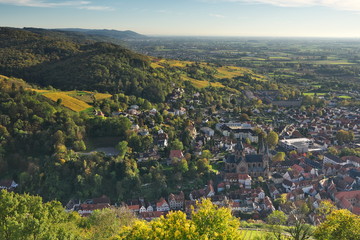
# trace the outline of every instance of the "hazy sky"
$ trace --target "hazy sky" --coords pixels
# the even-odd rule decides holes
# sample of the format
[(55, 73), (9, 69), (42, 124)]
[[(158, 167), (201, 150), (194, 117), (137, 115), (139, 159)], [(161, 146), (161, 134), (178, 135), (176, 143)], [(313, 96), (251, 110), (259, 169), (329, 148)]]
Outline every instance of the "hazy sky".
[(98, 29), (132, 30), (142, 34), (155, 35), (238, 36), (304, 36), (327, 37), (360, 37), (360, 0), (100, 0), (68, 1), (50, 0), (0, 0), (0, 26), (54, 28), (65, 28), (74, 27)]

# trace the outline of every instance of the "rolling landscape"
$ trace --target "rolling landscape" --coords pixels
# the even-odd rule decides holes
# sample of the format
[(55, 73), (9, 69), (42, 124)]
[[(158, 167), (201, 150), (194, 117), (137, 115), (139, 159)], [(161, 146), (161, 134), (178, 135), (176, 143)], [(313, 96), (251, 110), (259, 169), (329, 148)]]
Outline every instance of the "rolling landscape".
[[(182, 7), (189, 3), (144, 3), (141, 9), (134, 3), (88, 1), (0, 1), (0, 5), (9, 11), (22, 10), (25, 16), (43, 16), (48, 9), (54, 18), (46, 17), (48, 23), (29, 18), (29, 25), (18, 24), (12, 20), (0, 27), (0, 239), (8, 240), (159, 239), (263, 239), (286, 240), (325, 239), (360, 240), (360, 41), (350, 23), (344, 29), (331, 25), (340, 32), (335, 36), (326, 31), (332, 20), (325, 15), (325, 10), (337, 12), (336, 19), (348, 8), (333, 2), (277, 1), (188, 1), (205, 11), (212, 10), (208, 15)], [(287, 13), (303, 7), (319, 14), (329, 23), (308, 19), (301, 23), (276, 22), (276, 12), (295, 20)], [(250, 23), (245, 12), (237, 26), (238, 16), (233, 10), (263, 11), (262, 6), (273, 15), (258, 25), (256, 21)], [(274, 26), (283, 36), (264, 34)], [(226, 14), (214, 14), (229, 5)], [(313, 31), (312, 21), (323, 28)], [(184, 11), (192, 22), (181, 17)], [(117, 18), (127, 27), (118, 27)], [(177, 30), (169, 24), (176, 20)], [(238, 34), (238, 25), (246, 34)], [(355, 13), (358, 6), (352, 3)], [(129, 7), (119, 15), (124, 6)]]

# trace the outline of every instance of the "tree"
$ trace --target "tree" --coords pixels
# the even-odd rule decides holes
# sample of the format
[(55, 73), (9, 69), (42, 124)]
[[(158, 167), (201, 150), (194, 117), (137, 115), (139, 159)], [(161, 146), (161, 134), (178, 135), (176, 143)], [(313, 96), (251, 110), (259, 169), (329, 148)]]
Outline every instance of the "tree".
[(121, 207), (119, 208), (106, 208), (101, 210), (97, 210), (92, 213), (87, 219), (85, 219), (87, 225), (90, 230), (91, 239), (108, 239), (117, 235), (121, 228), (125, 226), (131, 226), (135, 222), (136, 218), (134, 214), (126, 207)]
[(277, 133), (273, 131), (270, 131), (266, 138), (266, 140), (267, 144), (271, 147), (275, 147), (278, 143), (279, 137)]
[(324, 219), (335, 210), (338, 208), (330, 201), (326, 200), (323, 201), (322, 200), (315, 212), (323, 219)]
[(328, 152), (334, 155), (338, 155), (339, 153), (339, 151), (334, 147), (332, 146), (328, 148)]
[(42, 198), (37, 196), (32, 196), (25, 194), (21, 195), (3, 190), (0, 193), (0, 239), (9, 240), (25, 239), (23, 240), (34, 239), (44, 240), (49, 239), (75, 239), (78, 232), (76, 232), (74, 224), (71, 220), (71, 215), (65, 212), (60, 202), (54, 201), (46, 203), (42, 203)]
[(174, 165), (174, 170), (177, 172), (186, 173), (189, 169), (188, 164), (186, 159), (181, 159), (179, 162), (177, 159), (173, 165)]
[(321, 240), (335, 240), (339, 239), (344, 240), (360, 240), (360, 217), (352, 213), (346, 209), (342, 209), (340, 210), (336, 210), (326, 217), (326, 220), (317, 227), (314, 233), (315, 238)]
[(128, 142), (126, 141), (122, 141), (120, 142), (116, 145), (116, 149), (120, 152), (119, 153), (118, 155), (120, 159), (122, 159), (126, 156), (125, 155), (128, 151)]
[(266, 219), (267, 223), (271, 225), (282, 225), (286, 223), (287, 217), (285, 213), (281, 211), (277, 210), (274, 210)]
[(197, 234), (199, 235), (199, 239), (241, 239), (239, 234), (240, 220), (231, 215), (231, 209), (223, 207), (218, 207), (211, 203), (210, 199), (203, 199), (202, 203), (198, 203), (196, 207), (197, 209), (192, 214), (191, 218), (196, 227)]
[(161, 217), (148, 223), (140, 220), (136, 221), (134, 225), (122, 228), (117, 239), (136, 240), (142, 239), (146, 240), (155, 239), (168, 240), (166, 239), (183, 240), (214, 239), (229, 239), (234, 240), (241, 239), (239, 230), (240, 222), (237, 218), (233, 217), (230, 209), (222, 207), (217, 207), (216, 205), (212, 204), (210, 200), (204, 199), (202, 203), (198, 203), (196, 207), (196, 211), (193, 211), (191, 219), (187, 219), (186, 214), (180, 211), (175, 212), (171, 212), (165, 217), (161, 216)]
[(297, 220), (295, 223), (295, 225), (288, 228), (289, 229), (284, 230), (289, 233), (293, 240), (303, 240), (310, 239), (313, 233), (313, 230), (311, 226), (307, 224), (302, 223), (302, 221), (301, 220)]
[(283, 152), (277, 152), (276, 155), (271, 159), (274, 161), (284, 161), (285, 159), (285, 153)]
[(339, 130), (336, 134), (336, 138), (340, 144), (346, 143), (350, 142), (354, 140), (354, 133), (351, 131)]
[(175, 140), (171, 142), (170, 146), (172, 150), (183, 150), (184, 146), (183, 148), (183, 144), (179, 139), (175, 139)]
[(244, 113), (243, 112), (240, 116), (239, 120), (242, 121), (249, 121), (250, 119), (251, 118), (247, 115), (249, 114)]

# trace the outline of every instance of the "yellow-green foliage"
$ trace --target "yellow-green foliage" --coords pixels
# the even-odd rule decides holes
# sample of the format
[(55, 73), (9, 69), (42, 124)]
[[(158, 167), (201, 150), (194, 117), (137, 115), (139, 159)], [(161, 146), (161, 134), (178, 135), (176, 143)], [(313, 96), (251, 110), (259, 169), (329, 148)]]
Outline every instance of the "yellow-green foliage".
[(42, 95), (51, 100), (56, 102), (58, 99), (62, 99), (62, 105), (76, 112), (83, 111), (92, 107), (92, 106), (88, 105), (94, 103), (94, 98), (97, 100), (102, 100), (108, 98), (109, 98), (113, 95), (109, 94), (101, 93), (96, 93), (88, 91), (62, 91), (56, 92), (58, 91), (44, 90), (40, 89), (26, 88), (27, 90), (34, 91)]
[(218, 72), (215, 76), (215, 77), (220, 78), (232, 78), (246, 75), (247, 74), (253, 76), (251, 77), (259, 81), (264, 81), (267, 79), (262, 75), (256, 74), (251, 70), (247, 68), (231, 66), (223, 66), (225, 67), (220, 67), (216, 68), (217, 72)]
[(193, 240), (218, 239), (234, 239), (232, 240), (241, 239), (239, 228), (240, 224), (239, 220), (231, 215), (231, 210), (227, 208), (220, 208), (213, 204), (212, 204), (210, 200), (204, 200), (202, 203), (197, 205), (197, 210), (192, 212), (192, 219), (187, 219), (185, 213), (179, 211), (177, 212), (171, 212), (165, 217), (161, 217), (148, 223), (143, 221), (138, 221), (132, 226), (124, 227), (117, 238), (118, 239), (125, 239), (130, 240), (141, 239), (148, 240), (153, 239), (166, 240), (170, 239), (174, 240), (181, 239)]
[(15, 85), (16, 88), (23, 87), (25, 89), (30, 86), (27, 83), (21, 79), (14, 78), (10, 78), (6, 76), (2, 75), (0, 75), (0, 79), (1, 87), (4, 88), (10, 89), (13, 86), (11, 85)]
[(43, 96), (44, 96), (51, 100), (56, 102), (58, 99), (62, 99), (62, 105), (74, 111), (78, 112), (91, 108), (91, 106), (83, 101), (77, 99), (68, 95), (67, 92), (51, 92), (49, 93), (44, 93)]
[(196, 88), (203, 88), (211, 86), (214, 87), (218, 87), (222, 88), (225, 87), (224, 85), (218, 82), (211, 82), (203, 80), (198, 80), (191, 78), (187, 76), (182, 76), (182, 80), (186, 81), (190, 81)]
[(360, 240), (360, 216), (356, 215), (352, 213), (346, 209), (342, 209), (340, 210), (336, 210), (332, 212), (327, 216), (325, 221), (317, 227), (314, 234), (315, 238), (321, 240), (335, 240), (339, 239), (344, 240)]

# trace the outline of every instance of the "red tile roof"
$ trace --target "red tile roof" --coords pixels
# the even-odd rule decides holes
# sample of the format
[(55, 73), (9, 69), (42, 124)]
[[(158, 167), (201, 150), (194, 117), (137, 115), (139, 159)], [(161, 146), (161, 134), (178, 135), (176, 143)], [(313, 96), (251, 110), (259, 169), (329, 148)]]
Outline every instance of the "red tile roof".
[(181, 150), (171, 150), (170, 153), (169, 158), (171, 159), (176, 158), (180, 159), (184, 158), (184, 156)]

